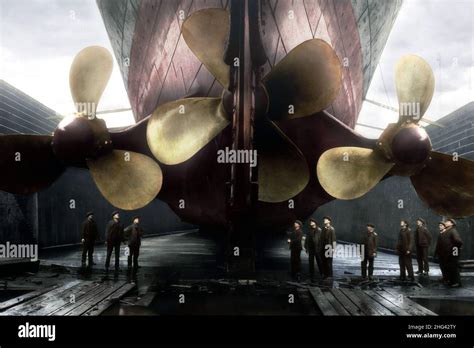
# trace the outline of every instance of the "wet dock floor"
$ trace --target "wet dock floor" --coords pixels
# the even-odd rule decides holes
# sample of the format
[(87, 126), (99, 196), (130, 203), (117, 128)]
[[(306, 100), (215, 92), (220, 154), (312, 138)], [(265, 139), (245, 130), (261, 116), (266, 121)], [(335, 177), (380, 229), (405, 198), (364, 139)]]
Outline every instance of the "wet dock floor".
[[(79, 248), (44, 252), (40, 254), (41, 262), (40, 271), (36, 274), (29, 274), (8, 279), (9, 285), (31, 289), (58, 285), (65, 286), (74, 281), (89, 282), (81, 288), (78, 305), (65, 307), (60, 304), (51, 307), (52, 313), (88, 313), (92, 315), (189, 315), (197, 314), (298, 315), (304, 314), (325, 315), (400, 315), (473, 314), (474, 286), (471, 275), (463, 275), (463, 288), (450, 289), (439, 282), (440, 272), (437, 263), (430, 263), (430, 276), (417, 277), (415, 282), (398, 282), (398, 256), (390, 253), (379, 251), (375, 262), (374, 281), (363, 281), (360, 276), (360, 259), (353, 257), (335, 257), (333, 267), (335, 276), (329, 280), (316, 279), (314, 283), (309, 282), (307, 256), (302, 252), (302, 282), (292, 283), (289, 276), (289, 251), (285, 238), (274, 240), (260, 259), (253, 280), (229, 279), (216, 260), (216, 247), (214, 241), (194, 232), (143, 238), (139, 261), (141, 267), (137, 273), (128, 272), (124, 244), (120, 262), (121, 272), (104, 273), (106, 246), (97, 246), (94, 255), (95, 267), (90, 271), (80, 268), (82, 252)], [(417, 306), (421, 305), (418, 312), (406, 309)], [(21, 307), (10, 311), (21, 314)], [(36, 301), (31, 297), (24, 305)], [(35, 300), (40, 301), (42, 295)], [(406, 302), (411, 303), (407, 308)]]

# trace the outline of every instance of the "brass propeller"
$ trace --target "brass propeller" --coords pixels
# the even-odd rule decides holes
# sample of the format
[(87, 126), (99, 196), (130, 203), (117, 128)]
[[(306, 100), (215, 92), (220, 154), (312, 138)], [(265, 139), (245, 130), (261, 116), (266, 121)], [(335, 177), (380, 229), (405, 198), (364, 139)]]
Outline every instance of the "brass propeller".
[[(267, 202), (280, 202), (290, 198), (302, 191), (309, 181), (309, 172), (305, 158), (295, 144), (269, 119), (276, 120), (306, 116), (322, 110), (331, 104), (339, 93), (341, 82), (341, 68), (339, 60), (331, 46), (322, 40), (314, 39), (304, 42), (295, 48), (266, 76), (261, 85), (266, 93), (269, 101), (267, 115), (263, 116), (256, 127), (256, 146), (259, 158), (259, 200)], [(147, 127), (147, 141), (152, 152), (159, 161), (168, 164), (176, 164), (186, 161), (194, 155), (229, 124), (229, 117), (223, 109), (221, 99), (203, 98), (194, 98), (168, 103), (157, 108), (150, 119)], [(183, 23), (182, 30), (183, 37), (189, 48), (225, 88), (229, 87), (230, 67), (225, 63), (224, 58), (230, 23), (229, 13), (222, 9), (206, 9), (195, 12)], [(294, 113), (289, 113), (290, 106), (294, 109)], [(184, 108), (185, 112), (179, 112), (179, 107)]]
[(64, 170), (64, 167), (54, 154), (51, 147), (52, 136), (42, 135), (29, 135), (20, 134), (16, 135), (4, 135), (0, 136), (0, 170), (2, 179), (0, 181), (0, 189), (7, 192), (19, 194), (27, 194), (36, 192), (48, 186), (58, 178)]
[[(294, 48), (273, 68), (263, 80), (263, 84), (269, 96), (269, 117), (273, 120), (291, 119), (310, 115), (325, 109), (335, 100), (340, 90), (342, 72), (340, 62), (335, 52), (329, 44), (320, 39), (312, 39), (304, 42)], [(288, 111), (294, 111), (293, 115)]]
[(335, 198), (345, 200), (359, 198), (373, 188), (390, 170), (394, 165), (374, 150), (370, 149), (355, 147), (338, 147), (326, 151), (321, 156), (317, 164), (317, 176), (322, 187)]
[(95, 116), (95, 112), (99, 101), (112, 73), (113, 63), (112, 57), (108, 50), (99, 46), (89, 46), (80, 51), (75, 57), (72, 63), (70, 70), (69, 78), (71, 94), (79, 115), (83, 115), (86, 111), (90, 113), (89, 117)]
[(225, 52), (226, 43), (229, 33), (230, 20), (228, 10), (213, 8), (211, 9), (206, 9), (195, 12), (185, 20), (182, 26), (182, 34), (185, 41), (188, 46), (195, 55), (206, 67), (226, 90), (229, 86), (229, 81), (230, 67), (225, 63), (223, 59)]
[(415, 55), (408, 55), (403, 57), (397, 62), (395, 73), (395, 79), (397, 94), (399, 105), (400, 121), (409, 120), (416, 123), (420, 121), (430, 104), (434, 91), (435, 82), (433, 73), (429, 64), (423, 59)]
[(161, 189), (162, 185), (163, 177), (161, 169), (155, 160), (145, 155), (131, 151), (115, 150), (108, 154), (103, 156), (95, 160), (90, 159), (86, 161), (91, 174), (99, 190), (102, 194), (113, 206), (126, 210), (133, 210), (141, 208), (151, 202), (157, 195)]
[[(351, 147), (332, 148), (323, 153), (317, 162), (317, 175), (320, 183), (327, 193), (338, 199), (352, 199), (360, 197), (370, 190), (387, 174), (409, 176), (419, 196), (438, 214), (453, 217), (474, 216), (474, 161), (461, 158), (454, 162), (452, 156), (431, 151), (431, 142), (427, 134), (416, 124), (428, 108), (434, 89), (434, 78), (430, 66), (420, 57), (410, 55), (401, 58), (397, 64), (395, 78), (401, 113), (397, 124), (390, 124), (380, 137), (375, 149)], [(402, 112), (405, 103), (412, 108), (419, 104), (419, 112), (408, 114)], [(348, 162), (342, 159), (347, 154)]]
[(143, 207), (156, 197), (162, 185), (162, 172), (155, 160), (142, 154), (112, 149), (110, 136), (103, 120), (95, 118), (97, 105), (110, 77), (113, 63), (111, 55), (104, 47), (92, 46), (81, 50), (74, 59), (70, 71), (70, 83), (71, 93), (77, 109), (76, 117), (65, 119), (60, 123), (52, 136), (20, 135), (8, 135), (0, 137), (0, 170), (2, 174), (0, 189), (15, 193), (29, 193), (37, 191), (48, 186), (61, 175), (66, 165), (82, 165), (86, 163), (99, 190), (109, 202), (118, 208), (129, 210)]
[[(148, 145), (153, 154), (160, 162), (170, 165), (182, 163), (193, 156), (223, 130), (230, 122), (230, 116), (225, 111), (222, 104), (222, 98), (190, 98), (175, 101), (159, 106), (152, 114), (147, 127), (147, 139)], [(256, 129), (256, 146), (259, 153), (259, 199), (268, 202), (280, 202), (296, 195), (306, 186), (309, 180), (309, 172), (305, 159), (299, 150), (283, 133), (276, 125), (265, 118)], [(229, 29), (229, 12), (221, 9), (208, 9), (194, 12), (183, 24), (182, 29), (183, 37), (189, 47), (198, 58), (225, 88), (228, 88), (230, 68), (224, 61), (224, 55)], [(272, 92), (277, 86), (276, 80), (285, 73), (286, 69), (293, 67), (291, 62), (297, 65), (313, 54), (318, 54), (319, 50), (326, 52), (327, 46), (317, 41), (312, 41), (300, 47), (291, 55), (292, 59), (283, 63), (280, 74), (275, 74), (267, 80)], [(308, 110), (313, 111), (315, 103), (308, 107), (304, 99), (302, 104)], [(318, 107), (323, 107), (324, 100), (317, 100)], [(303, 54), (308, 46), (309, 55)]]
[(148, 122), (147, 131), (147, 140), (149, 147), (153, 154), (159, 161), (168, 165), (178, 164), (188, 160), (224, 129), (229, 123), (228, 117), (223, 108), (221, 98), (188, 98), (167, 103), (160, 106), (154, 111)]
[(450, 155), (432, 151), (430, 157), (422, 171), (411, 177), (411, 181), (419, 197), (432, 209), (439, 215), (452, 217), (456, 218), (470, 216), (474, 216), (474, 161), (469, 160), (462, 158), (456, 158)]
[(309, 171), (307, 163), (303, 155), (296, 145), (288, 138), (274, 122), (267, 120), (263, 120), (265, 124), (257, 128), (256, 147), (258, 154), (258, 177), (259, 185), (258, 200), (273, 203), (285, 201), (301, 192), (309, 182)]
[[(115, 207), (126, 210), (138, 209), (146, 205), (157, 196), (161, 188), (162, 182), (162, 173), (158, 163), (148, 156), (133, 152), (126, 152), (119, 150), (115, 150), (94, 158), (87, 158), (86, 163), (97, 186), (104, 197)], [(84, 104), (90, 114), (86, 115), (94, 119), (97, 105), (111, 75), (113, 64), (112, 56), (105, 47), (91, 46), (80, 51), (75, 57), (70, 70), (70, 86), (72, 96), (78, 110), (78, 116), (85, 116), (84, 111), (80, 109)], [(101, 134), (100, 130), (96, 130), (96, 140), (109, 138)], [(88, 125), (93, 129), (96, 125), (90, 120)], [(109, 132), (104, 128), (101, 132)]]

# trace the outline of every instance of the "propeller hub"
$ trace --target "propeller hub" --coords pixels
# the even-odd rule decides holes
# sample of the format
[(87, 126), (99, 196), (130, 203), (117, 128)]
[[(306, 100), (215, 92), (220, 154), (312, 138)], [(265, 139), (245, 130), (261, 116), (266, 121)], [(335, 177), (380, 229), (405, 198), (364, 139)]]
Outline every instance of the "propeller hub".
[(428, 159), (432, 146), (429, 136), (423, 128), (417, 126), (415, 127), (408, 127), (400, 129), (393, 139), (391, 145), (393, 155), (396, 160), (404, 164), (414, 165), (422, 163)]
[(53, 135), (53, 140), (52, 144), (55, 155), (63, 161), (74, 165), (85, 166), (85, 160), (89, 158), (96, 158), (112, 150), (112, 143), (104, 121), (96, 118), (90, 119), (83, 117), (66, 118), (59, 124)]

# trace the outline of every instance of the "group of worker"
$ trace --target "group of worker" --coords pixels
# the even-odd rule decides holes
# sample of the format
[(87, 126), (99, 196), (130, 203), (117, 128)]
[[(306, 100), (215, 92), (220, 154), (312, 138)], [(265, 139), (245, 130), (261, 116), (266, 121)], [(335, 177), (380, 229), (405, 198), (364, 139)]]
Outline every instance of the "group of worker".
[[(326, 216), (323, 219), (323, 226), (321, 229), (314, 218), (309, 219), (310, 227), (304, 239), (304, 247), (305, 251), (308, 255), (309, 261), (309, 267), (311, 280), (314, 280), (315, 274), (315, 268), (314, 261), (316, 260), (320, 276), (325, 279), (333, 276), (333, 254), (332, 250), (336, 247), (336, 234), (330, 217)], [(291, 252), (291, 275), (294, 280), (299, 281), (301, 269), (301, 252), (303, 248), (303, 223), (299, 220), (294, 221), (294, 227), (289, 237), (288, 241)]]
[[(140, 224), (140, 217), (135, 215), (132, 219), (132, 224), (125, 228), (120, 221), (120, 215), (118, 211), (114, 211), (111, 216), (111, 220), (106, 224), (105, 239), (105, 243), (107, 247), (105, 270), (109, 270), (111, 256), (114, 251), (115, 258), (115, 271), (119, 271), (120, 255), (120, 244), (128, 242), (128, 268), (135, 270), (139, 269), (138, 260), (142, 237), (144, 232)], [(94, 264), (93, 259), (93, 255), (95, 243), (99, 240), (99, 235), (97, 226), (93, 212), (87, 212), (85, 220), (82, 225), (82, 243), (83, 247), (82, 258), (82, 265), (86, 266), (86, 257), (88, 261), (88, 267), (91, 268)]]
[[(331, 218), (326, 216), (323, 219), (323, 229), (319, 228), (315, 219), (311, 218), (309, 222), (310, 227), (304, 238), (303, 233), (303, 225), (300, 220), (296, 220), (288, 241), (291, 252), (291, 274), (293, 279), (299, 281), (301, 268), (301, 251), (304, 249), (308, 255), (310, 279), (314, 282), (315, 269), (314, 261), (315, 259), (322, 279), (332, 277), (332, 268), (333, 256), (336, 249), (336, 241), (335, 230), (331, 223)], [(414, 281), (414, 274), (412, 262), (412, 248), (415, 248), (418, 270), (416, 274), (424, 276), (429, 276), (429, 262), (428, 258), (429, 250), (432, 241), (432, 237), (423, 218), (417, 218), (415, 233), (410, 230), (409, 224), (405, 219), (400, 222), (400, 229), (395, 250), (399, 257), (400, 275), (400, 280), (406, 281), (408, 272), (408, 280)], [(458, 263), (460, 251), (463, 243), (456, 228), (456, 222), (453, 218), (439, 222), (439, 234), (434, 254), (438, 258), (442, 277), (441, 281), (451, 287), (461, 287)], [(377, 254), (378, 238), (374, 224), (368, 223), (366, 227), (367, 231), (363, 235), (361, 242), (363, 249), (361, 265), (361, 275), (363, 279), (373, 280), (374, 261)]]

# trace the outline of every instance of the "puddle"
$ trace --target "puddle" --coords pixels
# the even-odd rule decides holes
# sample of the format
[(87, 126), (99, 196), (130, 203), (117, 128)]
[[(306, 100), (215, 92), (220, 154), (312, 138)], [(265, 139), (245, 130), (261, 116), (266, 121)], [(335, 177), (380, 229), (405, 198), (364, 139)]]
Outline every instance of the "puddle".
[(448, 315), (460, 315), (464, 316), (469, 315), (474, 315), (474, 300), (462, 300), (454, 298), (453, 299), (425, 298), (421, 298), (411, 297), (412, 300), (436, 313), (441, 316)]

